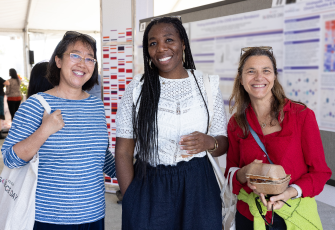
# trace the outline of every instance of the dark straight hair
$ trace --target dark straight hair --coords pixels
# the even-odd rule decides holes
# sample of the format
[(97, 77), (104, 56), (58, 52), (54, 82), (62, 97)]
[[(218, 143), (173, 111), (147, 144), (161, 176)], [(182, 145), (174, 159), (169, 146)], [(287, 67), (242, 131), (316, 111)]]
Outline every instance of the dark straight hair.
[[(149, 161), (157, 162), (158, 156), (158, 133), (157, 118), (158, 106), (160, 95), (159, 69), (152, 63), (148, 65), (151, 58), (148, 51), (148, 34), (152, 27), (153, 26), (162, 23), (170, 24), (175, 28), (182, 42), (184, 42), (185, 48), (185, 59), (183, 65), (185, 69), (195, 69), (195, 67), (193, 59), (187, 34), (182, 24), (181, 20), (173, 17), (164, 17), (151, 21), (144, 32), (143, 41), (144, 74), (141, 79), (143, 82), (141, 93), (136, 103), (133, 107), (133, 121), (134, 139), (136, 143), (136, 151), (138, 155), (139, 161), (140, 176), (145, 176), (146, 172), (146, 166)], [(139, 105), (138, 113), (136, 113), (136, 109)]]
[(48, 66), (48, 62), (40, 62), (42, 63), (37, 63), (32, 69), (30, 77), (27, 95), (27, 98), (39, 92), (44, 92), (48, 90), (53, 88), (53, 86), (48, 80), (46, 77), (47, 70)]
[[(53, 86), (59, 85), (60, 77), (60, 69), (57, 67), (55, 59), (56, 56), (62, 60), (64, 54), (70, 45), (74, 45), (76, 42), (80, 41), (89, 48), (93, 50), (94, 58), (97, 59), (96, 52), (97, 52), (96, 43), (92, 37), (88, 35), (73, 31), (67, 31), (55, 49), (50, 59), (46, 77)], [(90, 79), (83, 85), (82, 90), (89, 90), (96, 84), (98, 84), (98, 62), (96, 62), (94, 70), (92, 75)]]
[(12, 69), (9, 69), (9, 75), (10, 75), (12, 79), (16, 79), (19, 85), (20, 85), (20, 81), (17, 74), (16, 70), (14, 68), (10, 68)]

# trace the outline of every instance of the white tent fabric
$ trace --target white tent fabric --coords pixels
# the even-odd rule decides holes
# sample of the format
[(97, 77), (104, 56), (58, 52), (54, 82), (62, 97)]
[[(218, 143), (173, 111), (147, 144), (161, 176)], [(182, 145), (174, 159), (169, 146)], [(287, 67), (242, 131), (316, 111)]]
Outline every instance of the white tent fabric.
[[(24, 76), (29, 77), (31, 66), (29, 63), (28, 52), (30, 49), (30, 43), (31, 39), (36, 39), (37, 34), (44, 34), (44, 41), (49, 35), (58, 37), (63, 35), (65, 31), (71, 30), (89, 34), (94, 34), (99, 36), (100, 30), (100, 0), (17, 0), (0, 0), (0, 34), (15, 38), (15, 34), (21, 34), (23, 41), (23, 52), (22, 50), (24, 61)], [(29, 34), (31, 35), (29, 39)]]
[(22, 32), (26, 26), (27, 21), (28, 32), (40, 32), (73, 30), (87, 32), (91, 33), (100, 31), (100, 0), (21, 0), (0, 0), (0, 32)]

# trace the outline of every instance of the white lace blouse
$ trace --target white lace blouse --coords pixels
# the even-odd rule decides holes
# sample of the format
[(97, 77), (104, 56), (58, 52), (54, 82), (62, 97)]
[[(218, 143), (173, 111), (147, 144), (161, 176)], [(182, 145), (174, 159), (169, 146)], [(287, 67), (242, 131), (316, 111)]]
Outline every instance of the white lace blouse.
[[(207, 111), (193, 75), (190, 70), (187, 70), (189, 77), (182, 79), (167, 79), (160, 76), (161, 92), (158, 108), (158, 156), (156, 162), (148, 162), (154, 166), (159, 164), (168, 165), (175, 165), (181, 161), (188, 161), (195, 157), (202, 157), (206, 155), (205, 151), (185, 158), (181, 156), (186, 154), (186, 150), (180, 150), (179, 143), (181, 136), (189, 134), (196, 131), (206, 133), (207, 127)], [(133, 103), (135, 104), (141, 92), (143, 81), (140, 81), (142, 74), (134, 76), (132, 81), (127, 87), (118, 109), (116, 120), (116, 137), (133, 139), (132, 110)], [(220, 135), (227, 136), (227, 123), (223, 100), (219, 87), (219, 76), (214, 75), (209, 76), (212, 95), (214, 102), (213, 114), (209, 114), (212, 118), (212, 123), (208, 133), (212, 136), (216, 136)], [(194, 73), (207, 104), (207, 96), (203, 82), (202, 72), (198, 71), (194, 71)], [(134, 157), (137, 154), (135, 149)], [(135, 109), (138, 111), (138, 107)]]

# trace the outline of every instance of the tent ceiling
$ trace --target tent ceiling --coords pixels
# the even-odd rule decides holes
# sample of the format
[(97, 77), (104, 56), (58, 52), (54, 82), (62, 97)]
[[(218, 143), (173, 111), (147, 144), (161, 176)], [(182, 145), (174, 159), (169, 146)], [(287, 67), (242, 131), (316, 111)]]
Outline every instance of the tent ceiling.
[(53, 31), (58, 31), (71, 30), (93, 32), (100, 32), (100, 0), (23, 0), (0, 0), (0, 32), (7, 32), (23, 31), (25, 27), (25, 21), (28, 20), (28, 31), (34, 32)]

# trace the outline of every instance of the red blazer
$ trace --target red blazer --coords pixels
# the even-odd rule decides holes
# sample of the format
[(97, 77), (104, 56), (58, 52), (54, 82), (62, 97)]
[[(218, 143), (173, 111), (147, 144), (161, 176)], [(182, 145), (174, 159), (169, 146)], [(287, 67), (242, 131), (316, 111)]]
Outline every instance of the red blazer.
[[(302, 190), (302, 197), (313, 197), (319, 194), (323, 189), (325, 184), (330, 178), (332, 173), (326, 163), (319, 128), (313, 111), (308, 108), (304, 109), (304, 106), (287, 100), (283, 109), (284, 113), (284, 118), (281, 124), (282, 130), (268, 135), (263, 135), (262, 130), (258, 121), (255, 113), (250, 104), (246, 111), (246, 116), (249, 123), (252, 128), (257, 134), (264, 145), (271, 160), (276, 164), (283, 166), (287, 174), (291, 174), (291, 179), (290, 184), (297, 184)], [(242, 129), (238, 126), (233, 115), (228, 123), (228, 136), (229, 146), (227, 154), (227, 165), (225, 174), (226, 176), (230, 167), (242, 167), (252, 162), (256, 159), (263, 160), (263, 163), (269, 163), (266, 156), (250, 133), (246, 139), (242, 139), (243, 135)], [(237, 210), (248, 219), (253, 220), (253, 217), (249, 210), (248, 204), (242, 201), (238, 201), (237, 206)], [(253, 192), (246, 184), (239, 183), (234, 174), (233, 185), (233, 193), (238, 194), (241, 188), (244, 188), (247, 193)], [(267, 212), (267, 219), (271, 219), (271, 212)]]

